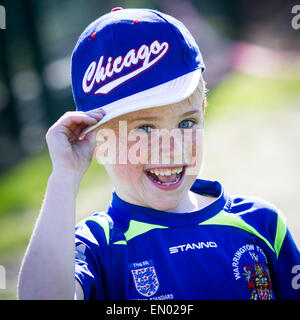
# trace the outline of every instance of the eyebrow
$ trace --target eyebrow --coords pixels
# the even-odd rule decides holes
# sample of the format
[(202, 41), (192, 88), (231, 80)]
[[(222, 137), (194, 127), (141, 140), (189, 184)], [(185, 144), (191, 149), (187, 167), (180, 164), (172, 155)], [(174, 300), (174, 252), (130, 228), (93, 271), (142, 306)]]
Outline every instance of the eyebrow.
[[(139, 118), (137, 118), (130, 120), (130, 122), (141, 121), (153, 121), (161, 119), (161, 117), (156, 117), (152, 116), (146, 117), (148, 116), (143, 116)], [(186, 112), (181, 115), (180, 116), (180, 117), (184, 117), (192, 115), (198, 113), (200, 113), (200, 111), (197, 107), (197, 109), (194, 109)]]
[(181, 115), (181, 117), (183, 117), (195, 114), (196, 113), (200, 113), (200, 109), (196, 108), (198, 109), (195, 109), (188, 111)]

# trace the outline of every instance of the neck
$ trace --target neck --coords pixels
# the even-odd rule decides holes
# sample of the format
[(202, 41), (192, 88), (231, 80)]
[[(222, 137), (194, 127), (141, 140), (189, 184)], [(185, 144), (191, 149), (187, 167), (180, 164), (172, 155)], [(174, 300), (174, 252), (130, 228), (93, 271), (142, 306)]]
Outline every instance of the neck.
[(195, 211), (199, 210), (203, 207), (200, 202), (198, 198), (200, 197), (200, 196), (196, 194), (189, 190), (184, 198), (177, 207), (167, 210), (166, 211), (166, 212), (183, 213)]
[[(178, 206), (169, 209), (164, 211), (167, 212), (178, 213), (178, 214), (196, 211), (200, 210), (213, 202), (218, 198), (214, 197), (209, 197), (200, 195), (193, 192), (189, 190), (186, 194), (185, 196)], [(115, 191), (119, 198), (129, 203), (140, 206), (148, 207), (147, 205), (141, 204), (139, 200), (132, 197), (128, 197), (125, 193), (119, 191), (119, 190), (115, 189)]]

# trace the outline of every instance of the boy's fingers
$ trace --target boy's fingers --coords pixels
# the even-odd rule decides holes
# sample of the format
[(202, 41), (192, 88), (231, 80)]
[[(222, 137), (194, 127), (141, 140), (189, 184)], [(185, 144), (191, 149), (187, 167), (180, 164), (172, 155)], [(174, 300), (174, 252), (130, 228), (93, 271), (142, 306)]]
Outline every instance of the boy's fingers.
[(62, 118), (60, 124), (66, 126), (70, 126), (73, 124), (81, 124), (92, 125), (98, 122), (101, 118), (102, 117), (96, 118), (95, 116), (84, 114), (78, 113), (76, 114), (69, 114)]
[[(88, 114), (92, 116), (97, 116), (98, 123), (106, 114), (105, 110), (101, 109), (94, 109), (96, 110), (92, 110), (85, 113)], [(86, 135), (91, 132), (98, 127), (97, 123), (90, 126), (89, 126), (82, 131), (79, 136), (79, 140), (84, 140)]]
[(98, 120), (98, 121), (102, 119), (105, 115), (105, 111), (104, 110), (100, 110), (99, 109), (95, 110), (91, 110), (83, 113), (94, 118)]
[(105, 110), (98, 108), (99, 109), (95, 109), (85, 112), (85, 114), (92, 115), (100, 115), (104, 116), (105, 114)]
[[(96, 122), (100, 121), (104, 116), (106, 111), (97, 109), (98, 110), (93, 110), (86, 112), (78, 111), (72, 112), (68, 112), (61, 118), (65, 119), (69, 119), (68, 120), (67, 122), (71, 120), (72, 122), (77, 123), (81, 123), (81, 122), (85, 123), (89, 125), (93, 125), (94, 124), (92, 120), (88, 120), (91, 119), (97, 120), (96, 121)], [(86, 121), (84, 120), (85, 118), (86, 120)]]
[(78, 136), (79, 136), (79, 135), (83, 130), (84, 129), (86, 128), (86, 124), (77, 124), (79, 125), (75, 125), (77, 126), (72, 130), (75, 135)]
[(50, 134), (58, 131), (63, 132), (69, 136), (73, 136), (73, 138), (84, 135), (86, 134), (89, 128), (93, 128), (103, 117), (105, 113), (104, 110), (92, 110), (87, 112), (77, 111), (72, 111), (66, 112), (47, 132), (48, 139)]
[(81, 140), (84, 139), (84, 136), (89, 133), (91, 132), (98, 127), (97, 122), (96, 124), (88, 127), (83, 130), (80, 135), (79, 138), (81, 138)]

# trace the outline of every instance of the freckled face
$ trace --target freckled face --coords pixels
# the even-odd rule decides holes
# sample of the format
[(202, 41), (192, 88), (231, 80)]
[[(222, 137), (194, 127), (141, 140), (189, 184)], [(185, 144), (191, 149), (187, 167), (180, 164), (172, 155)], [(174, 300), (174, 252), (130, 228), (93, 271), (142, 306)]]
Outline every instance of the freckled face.
[[(202, 163), (203, 135), (203, 112), (199, 103), (190, 103), (188, 99), (175, 104), (147, 109), (130, 113), (111, 120), (102, 126), (99, 131), (103, 129), (109, 129), (115, 131), (116, 141), (116, 163), (105, 164), (106, 169), (115, 187), (115, 191), (120, 198), (130, 203), (159, 210), (169, 210), (179, 205), (195, 180)], [(121, 155), (123, 163), (119, 161)]]

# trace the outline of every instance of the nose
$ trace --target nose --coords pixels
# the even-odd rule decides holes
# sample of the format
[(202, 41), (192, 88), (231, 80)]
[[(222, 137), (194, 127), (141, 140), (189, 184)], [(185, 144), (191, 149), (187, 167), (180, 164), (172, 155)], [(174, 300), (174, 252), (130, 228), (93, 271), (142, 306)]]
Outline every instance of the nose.
[(180, 129), (175, 129), (171, 130), (163, 129), (156, 132), (151, 132), (151, 144), (150, 142), (151, 150), (151, 164), (162, 164), (167, 165), (171, 164), (182, 165), (183, 163), (183, 156), (184, 152), (183, 143), (183, 138), (182, 133)]

